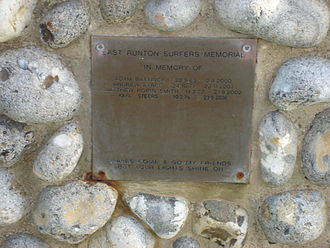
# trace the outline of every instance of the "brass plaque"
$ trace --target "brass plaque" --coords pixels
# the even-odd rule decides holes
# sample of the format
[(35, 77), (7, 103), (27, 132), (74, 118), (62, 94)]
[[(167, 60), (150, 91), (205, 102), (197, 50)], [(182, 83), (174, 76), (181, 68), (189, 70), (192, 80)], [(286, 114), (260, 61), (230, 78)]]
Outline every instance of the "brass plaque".
[(104, 171), (111, 180), (152, 180), (248, 183), (249, 178), (250, 148), (256, 54), (256, 39), (248, 39), (165, 37), (138, 37), (92, 36), (92, 55), (92, 120), (93, 168), (94, 172)]

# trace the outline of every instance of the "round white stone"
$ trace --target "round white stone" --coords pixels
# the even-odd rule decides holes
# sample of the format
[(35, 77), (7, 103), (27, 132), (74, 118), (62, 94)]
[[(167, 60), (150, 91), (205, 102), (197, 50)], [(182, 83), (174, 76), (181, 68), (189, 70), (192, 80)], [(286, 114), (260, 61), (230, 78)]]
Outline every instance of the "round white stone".
[(139, 193), (131, 196), (129, 195), (125, 196), (125, 200), (132, 211), (142, 220), (149, 225), (152, 230), (160, 237), (164, 239), (170, 239), (177, 235), (186, 221), (189, 211), (189, 204), (187, 200), (183, 198), (179, 197), (170, 197), (160, 196), (143, 193)]
[(274, 80), (269, 93), (270, 101), (279, 108), (285, 110), (292, 110), (301, 107), (315, 104), (323, 102), (330, 102), (330, 60), (318, 57), (298, 57), (287, 61), (281, 66)]
[(4, 42), (9, 40), (20, 36), (25, 28), (30, 22), (32, 18), (32, 13), (37, 1), (38, 0), (0, 0), (0, 42)]
[(28, 202), (24, 191), (21, 189), (22, 187), (16, 180), (14, 175), (9, 169), (5, 168), (0, 168), (0, 193), (1, 197), (0, 206), (0, 226), (7, 225), (14, 223), (20, 220), (24, 216), (28, 209)]
[(309, 47), (314, 46), (322, 42), (327, 35), (330, 18), (329, 9), (326, 1), (320, 0), (301, 0), (297, 1), (287, 0), (215, 0), (215, 4), (216, 14), (221, 23), (228, 28), (238, 32), (256, 36), (263, 39), (283, 45), (295, 47)]
[[(74, 78), (73, 74), (65, 68), (58, 55), (52, 54), (35, 47), (27, 47), (19, 49), (6, 51), (0, 55), (0, 107), (1, 111), (15, 121), (26, 123), (48, 123), (65, 121), (71, 119), (79, 109), (81, 101), (81, 92), (79, 87)], [(65, 89), (70, 88), (70, 93)]]
[(67, 46), (85, 32), (87, 31), (90, 21), (90, 16), (89, 11), (86, 5), (82, 1), (78, 0), (68, 0), (56, 6), (46, 14), (43, 18), (41, 22), (40, 27), (41, 40), (53, 48), (58, 48)]
[(155, 244), (155, 240), (153, 236), (145, 229), (141, 223), (140, 223), (134, 218), (130, 216), (121, 216), (114, 219), (105, 226), (105, 228), (98, 233), (94, 235), (89, 242), (89, 248), (96, 248), (94, 247), (103, 248), (114, 248), (118, 247), (123, 248), (153, 248)]
[(71, 123), (65, 125), (58, 130), (43, 147), (37, 157), (34, 163), (33, 171), (37, 176), (43, 180), (48, 181), (53, 183), (58, 182), (62, 180), (68, 176), (74, 170), (77, 165), (83, 150), (83, 138), (81, 132), (79, 128), (78, 123)]
[(117, 200), (118, 194), (116, 190), (103, 183), (90, 184), (80, 181), (73, 181), (63, 186), (49, 186), (44, 189), (37, 200), (36, 206), (33, 212), (33, 220), (40, 232), (47, 234), (59, 240), (74, 244), (79, 243), (105, 225), (110, 218), (115, 208)]
[(271, 186), (277, 186), (285, 184), (291, 177), (295, 166), (297, 153), (297, 133), (293, 123), (289, 120), (281, 113), (277, 111), (274, 111), (267, 114), (263, 119), (259, 127), (259, 145), (261, 153), (261, 171), (263, 180)]
[(0, 248), (50, 248), (50, 246), (38, 238), (26, 233), (19, 233), (9, 236), (0, 246)]
[(149, 0), (145, 8), (145, 12), (147, 20), (151, 25), (160, 30), (165, 31), (173, 31), (185, 28), (193, 22), (197, 17), (200, 11), (201, 7), (201, 0)]

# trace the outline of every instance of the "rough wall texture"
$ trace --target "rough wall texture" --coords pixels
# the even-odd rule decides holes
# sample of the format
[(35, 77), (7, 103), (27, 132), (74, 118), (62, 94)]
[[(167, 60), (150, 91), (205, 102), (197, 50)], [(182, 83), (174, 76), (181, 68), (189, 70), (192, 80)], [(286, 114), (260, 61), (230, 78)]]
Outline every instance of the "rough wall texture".
[[(251, 248), (271, 248), (290, 247), (290, 245), (270, 244), (264, 234), (257, 219), (257, 211), (263, 200), (271, 195), (289, 190), (304, 189), (316, 189), (322, 191), (326, 198), (327, 202), (330, 202), (330, 187), (317, 185), (306, 179), (303, 174), (301, 160), (301, 151), (304, 135), (315, 115), (330, 106), (330, 103), (323, 103), (285, 112), (286, 116), (294, 123), (298, 131), (298, 153), (297, 162), (292, 176), (286, 184), (275, 188), (267, 186), (261, 178), (260, 163), (260, 153), (258, 143), (258, 126), (265, 114), (277, 108), (268, 99), (269, 90), (278, 69), (282, 63), (292, 58), (302, 56), (319, 56), (330, 60), (330, 33), (320, 45), (310, 48), (294, 48), (279, 45), (262, 40), (258, 40), (258, 60), (256, 70), (255, 93), (255, 104), (253, 116), (253, 142), (250, 183), (246, 185), (194, 183), (142, 182), (118, 182), (117, 187), (120, 196), (126, 193), (143, 192), (153, 194), (176, 196), (183, 196), (192, 203), (196, 203), (209, 199), (216, 199), (227, 200), (238, 204), (246, 209), (249, 217), (249, 229), (244, 248)], [(66, 64), (74, 74), (82, 90), (84, 99), (79, 114), (74, 118), (80, 122), (85, 141), (83, 154), (75, 170), (63, 183), (82, 178), (85, 173), (91, 170), (90, 142), (91, 138), (90, 121), (90, 38), (90, 34), (115, 35), (164, 36), (245, 37), (245, 35), (237, 33), (226, 28), (217, 20), (214, 10), (214, 0), (202, 0), (201, 12), (195, 21), (189, 26), (179, 31), (167, 32), (159, 31), (146, 23), (144, 12), (144, 3), (140, 3), (138, 9), (131, 19), (124, 23), (114, 24), (109, 24), (102, 19), (98, 0), (85, 0), (91, 10), (91, 21), (88, 31), (79, 38), (66, 47), (54, 50), (46, 46), (40, 41), (39, 26), (42, 17), (52, 6), (61, 1), (40, 0), (34, 12), (32, 22), (24, 31), (23, 35), (19, 38), (0, 44), (0, 52), (29, 45), (35, 45), (63, 56)], [(41, 124), (32, 125), (36, 141), (23, 158), (13, 169), (19, 182), (25, 187), (28, 198), (32, 200), (36, 199), (38, 195), (48, 183), (37, 178), (33, 173), (33, 163), (40, 148), (63, 123), (49, 125)], [(39, 233), (36, 227), (32, 223), (32, 215), (30, 210), (27, 215), (17, 223), (0, 227), (0, 244), (8, 235), (19, 232), (26, 232), (41, 238), (52, 247), (65, 248), (74, 247), (87, 248), (89, 244), (88, 239), (77, 245), (64, 243)], [(177, 237), (167, 240), (158, 238), (155, 247), (171, 247), (174, 240), (181, 236), (191, 236), (200, 241), (202, 247), (219, 247), (218, 245), (195, 234), (193, 230), (194, 219), (190, 211), (187, 221)], [(313, 241), (297, 246), (305, 248), (330, 248), (330, 225), (327, 225), (325, 230), (320, 237)], [(119, 201), (113, 217), (131, 213), (121, 200)], [(330, 213), (328, 204), (327, 214), (329, 217)]]

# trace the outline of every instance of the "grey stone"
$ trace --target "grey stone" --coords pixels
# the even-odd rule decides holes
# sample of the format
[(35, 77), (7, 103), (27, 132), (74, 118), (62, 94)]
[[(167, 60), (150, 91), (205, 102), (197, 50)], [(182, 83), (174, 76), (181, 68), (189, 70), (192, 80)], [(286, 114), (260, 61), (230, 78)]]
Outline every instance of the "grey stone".
[(44, 16), (41, 22), (40, 27), (41, 40), (47, 44), (52, 48), (60, 48), (66, 46), (76, 39), (81, 35), (87, 31), (90, 21), (90, 16), (88, 8), (82, 3), (78, 0), (70, 0), (62, 3), (51, 10)]
[(73, 181), (63, 186), (48, 186), (42, 191), (37, 201), (36, 207), (33, 212), (33, 221), (41, 233), (47, 234), (61, 241), (65, 241), (69, 243), (76, 244), (82, 242), (87, 236), (92, 234), (105, 225), (110, 218), (115, 208), (118, 195), (117, 191), (111, 187), (103, 183), (89, 184), (82, 181)]
[(135, 14), (136, 11), (140, 2), (140, 0), (100, 0), (100, 6), (101, 12), (103, 19), (110, 23), (117, 23), (124, 22)]
[(295, 127), (292, 122), (285, 117), (281, 112), (274, 111), (267, 114), (263, 119), (259, 127), (259, 144), (261, 152), (261, 171), (263, 180), (271, 186), (278, 186), (286, 183), (292, 175), (296, 161), (297, 149), (297, 133)]
[(50, 248), (50, 246), (38, 238), (26, 233), (19, 233), (9, 236), (0, 246), (0, 248)]
[(145, 11), (147, 20), (151, 25), (160, 30), (165, 31), (173, 31), (182, 29), (186, 27), (192, 23), (197, 17), (201, 9), (201, 0), (149, 0), (145, 7)]
[(89, 248), (149, 248), (153, 248), (155, 244), (155, 240), (153, 236), (145, 229), (141, 223), (140, 223), (134, 218), (130, 216), (121, 216), (114, 219), (105, 226), (105, 228), (93, 236), (89, 242)]
[(29, 24), (32, 18), (32, 13), (37, 1), (38, 0), (0, 0), (0, 42), (5, 42), (14, 38), (21, 36), (23, 31)]
[(314, 240), (320, 236), (326, 226), (327, 220), (327, 209), (324, 196), (320, 191), (304, 190), (294, 190), (285, 192), (268, 197), (259, 208), (258, 213), (258, 220), (268, 240), (273, 243), (286, 244), (302, 244)]
[(139, 193), (132, 196), (125, 196), (125, 200), (128, 205), (133, 212), (141, 219), (160, 237), (166, 239), (172, 238), (178, 234), (185, 222), (189, 212), (189, 204), (186, 199), (179, 197), (172, 197), (160, 196), (143, 193)]
[(195, 232), (203, 237), (208, 239), (218, 244), (219, 246), (227, 248), (239, 248), (243, 247), (247, 233), (248, 229), (248, 216), (246, 210), (241, 207), (237, 204), (226, 201), (220, 200), (207, 200), (196, 205), (194, 217), (195, 220), (194, 229)]
[(4, 115), (0, 115), (0, 145), (1, 143), (0, 150), (0, 167), (10, 167), (17, 163), (21, 159), (22, 155), (32, 143), (34, 140), (34, 135), (33, 131), (29, 129), (26, 125), (14, 121), (10, 119)]
[(0, 111), (15, 121), (26, 123), (46, 123), (59, 122), (71, 119), (78, 110), (80, 105), (82, 96), (78, 85), (75, 80), (73, 75), (62, 63), (59, 56), (32, 46), (19, 49), (9, 50), (0, 55)]
[(330, 109), (328, 108), (322, 112), (316, 115), (316, 116), (312, 122), (311, 125), (304, 138), (302, 152), (302, 161), (303, 169), (304, 173), (308, 179), (317, 184), (321, 184), (330, 185), (330, 120)]
[(18, 183), (13, 172), (6, 168), (0, 168), (0, 193), (1, 197), (0, 206), (0, 226), (8, 225), (14, 223), (18, 221), (26, 214), (28, 206), (28, 201), (22, 186)]
[(56, 132), (43, 147), (34, 162), (33, 172), (40, 178), (46, 181), (52, 182), (58, 182), (62, 180), (68, 176), (74, 169), (78, 163), (83, 149), (83, 138), (81, 132), (79, 128), (78, 123), (74, 122), (63, 126), (58, 130)]
[(238, 32), (256, 36), (263, 39), (283, 45), (295, 47), (311, 47), (317, 45), (323, 41), (327, 34), (329, 27), (330, 16), (328, 7), (326, 1), (320, 0), (301, 0), (297, 1), (287, 0), (274, 0), (270, 1), (266, 0), (215, 0), (216, 15), (223, 25), (230, 29)]
[(286, 61), (280, 68), (274, 80), (269, 93), (270, 101), (279, 108), (285, 110), (292, 110), (301, 107), (323, 102), (330, 102), (330, 60), (318, 57), (300, 57)]
[(173, 246), (171, 247), (176, 248), (201, 248), (199, 241), (196, 240), (190, 237), (181, 237), (174, 241)]

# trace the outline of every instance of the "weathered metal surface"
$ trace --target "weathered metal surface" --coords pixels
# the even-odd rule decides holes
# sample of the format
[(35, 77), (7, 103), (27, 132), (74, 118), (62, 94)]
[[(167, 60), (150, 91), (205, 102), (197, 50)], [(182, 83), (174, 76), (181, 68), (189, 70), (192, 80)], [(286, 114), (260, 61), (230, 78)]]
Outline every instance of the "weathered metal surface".
[(256, 54), (256, 39), (189, 38), (167, 37), (137, 37), (93, 36), (91, 45), (92, 53), (92, 107), (93, 171), (105, 171), (108, 178), (115, 180), (155, 180), (221, 182), (247, 183), (249, 178), (250, 148)]

